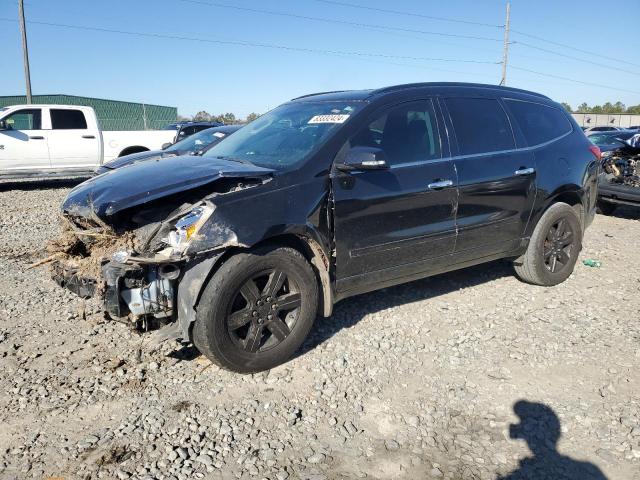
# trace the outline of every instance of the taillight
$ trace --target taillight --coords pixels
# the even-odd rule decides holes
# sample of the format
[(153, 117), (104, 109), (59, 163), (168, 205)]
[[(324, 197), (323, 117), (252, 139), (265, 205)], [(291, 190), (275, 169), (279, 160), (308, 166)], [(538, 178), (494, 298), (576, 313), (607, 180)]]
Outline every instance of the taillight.
[(589, 149), (594, 156), (595, 156), (597, 160), (600, 160), (601, 158), (601, 151), (598, 146), (592, 144), (592, 145), (589, 146)]

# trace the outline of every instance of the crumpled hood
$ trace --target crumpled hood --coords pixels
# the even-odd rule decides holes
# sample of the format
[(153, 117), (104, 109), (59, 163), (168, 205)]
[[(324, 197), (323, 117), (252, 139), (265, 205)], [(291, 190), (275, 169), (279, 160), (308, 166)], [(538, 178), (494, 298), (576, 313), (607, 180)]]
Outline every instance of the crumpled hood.
[(151, 160), (175, 156), (177, 156), (177, 153), (167, 152), (160, 150), (156, 150), (154, 151), (146, 151), (123, 156), (107, 162), (102, 165), (105, 169), (114, 169), (118, 168), (141, 161)]
[(122, 210), (177, 193), (187, 191), (216, 181), (221, 178), (251, 178), (269, 176), (274, 170), (249, 164), (206, 157), (178, 156), (159, 160), (138, 162), (94, 177), (80, 184), (69, 193), (62, 205), (63, 213), (82, 216), (89, 218), (95, 215), (104, 220)]

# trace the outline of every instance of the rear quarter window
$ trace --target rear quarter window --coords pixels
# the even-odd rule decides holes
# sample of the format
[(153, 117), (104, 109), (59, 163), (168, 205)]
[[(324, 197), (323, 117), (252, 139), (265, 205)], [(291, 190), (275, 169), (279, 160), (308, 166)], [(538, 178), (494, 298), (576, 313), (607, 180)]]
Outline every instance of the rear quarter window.
[(572, 131), (572, 127), (570, 122), (565, 113), (558, 108), (532, 102), (516, 100), (504, 99), (505, 103), (518, 124), (529, 146), (539, 145), (558, 138)]

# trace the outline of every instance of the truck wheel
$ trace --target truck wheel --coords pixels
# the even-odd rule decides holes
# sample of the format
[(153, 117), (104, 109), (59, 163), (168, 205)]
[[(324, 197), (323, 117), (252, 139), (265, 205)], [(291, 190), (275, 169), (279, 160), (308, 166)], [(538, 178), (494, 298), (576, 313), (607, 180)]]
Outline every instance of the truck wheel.
[(317, 314), (318, 306), (318, 286), (312, 267), (297, 250), (286, 247), (264, 247), (248, 253), (237, 254), (225, 261), (208, 283), (198, 305), (196, 319), (193, 329), (193, 341), (198, 350), (220, 367), (240, 373), (251, 373), (270, 369), (286, 361), (300, 346), (309, 333)]
[(524, 255), (514, 261), (515, 272), (520, 279), (530, 284), (545, 286), (557, 285), (567, 279), (572, 273), (581, 248), (582, 234), (581, 222), (575, 210), (566, 203), (555, 203), (543, 215), (537, 224)]
[(596, 206), (597, 208), (597, 213), (599, 213), (605, 215), (612, 215), (618, 206), (612, 203), (600, 200), (599, 199)]

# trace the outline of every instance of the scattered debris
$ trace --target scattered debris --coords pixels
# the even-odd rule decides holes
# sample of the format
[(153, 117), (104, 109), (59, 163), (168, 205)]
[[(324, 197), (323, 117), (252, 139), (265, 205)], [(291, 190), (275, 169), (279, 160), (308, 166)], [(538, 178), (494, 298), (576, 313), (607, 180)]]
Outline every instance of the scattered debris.
[(583, 264), (586, 266), (598, 268), (601, 267), (602, 263), (600, 261), (592, 259), (587, 259), (583, 261)]

